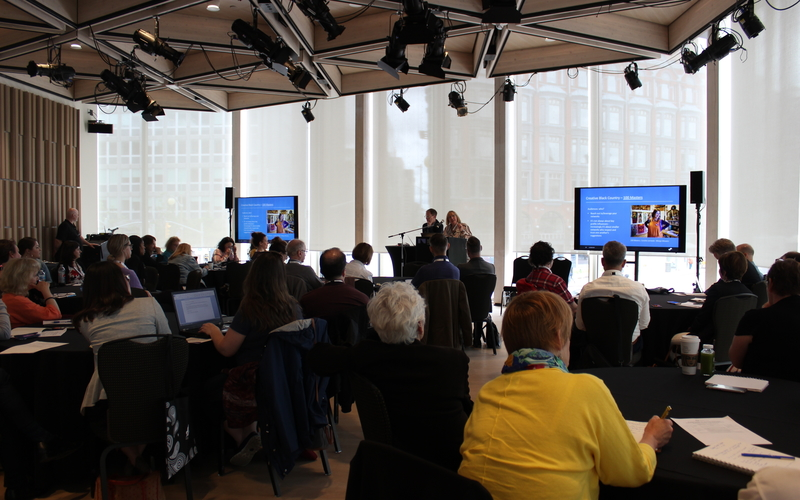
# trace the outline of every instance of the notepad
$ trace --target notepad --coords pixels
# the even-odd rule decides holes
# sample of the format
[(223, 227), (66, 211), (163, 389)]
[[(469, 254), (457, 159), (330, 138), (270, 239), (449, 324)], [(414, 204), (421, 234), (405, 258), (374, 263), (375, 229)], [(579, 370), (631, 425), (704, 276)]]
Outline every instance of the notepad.
[(693, 458), (751, 475), (766, 467), (780, 467), (800, 470), (800, 459), (791, 460), (741, 456), (742, 453), (749, 453), (775, 455), (788, 455), (776, 451), (757, 446), (747, 444), (731, 439), (725, 439), (717, 443), (692, 453)]
[(718, 374), (705, 381), (705, 385), (712, 384), (718, 384), (747, 389), (748, 391), (761, 392), (769, 385), (769, 382), (765, 380), (747, 377), (724, 375), (720, 375)]

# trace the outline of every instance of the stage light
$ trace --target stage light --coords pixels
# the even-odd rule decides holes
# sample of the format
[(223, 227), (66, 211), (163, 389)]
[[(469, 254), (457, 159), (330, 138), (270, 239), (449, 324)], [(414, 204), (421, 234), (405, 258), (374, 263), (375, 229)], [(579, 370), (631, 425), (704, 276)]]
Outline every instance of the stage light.
[(337, 37), (345, 30), (344, 26), (339, 25), (333, 17), (325, 1), (323, 0), (295, 0), (295, 5), (297, 5), (306, 16), (320, 24), (328, 35), (326, 40), (331, 41)]
[(521, 13), (517, 9), (516, 0), (483, 0), (483, 9), (487, 11), (482, 16), (481, 22), (485, 24), (517, 24), (521, 23)]
[(514, 85), (509, 78), (504, 84), (503, 91), (503, 98), (504, 102), (513, 102), (516, 91)]
[(404, 99), (403, 95), (404, 91), (401, 89), (399, 94), (394, 94), (394, 104), (404, 113), (410, 108), (410, 104)]
[(451, 60), (445, 49), (445, 40), (446, 36), (442, 28), (441, 35), (436, 37), (432, 42), (428, 43), (425, 54), (419, 68), (420, 73), (444, 79), (446, 76), (443, 68), (449, 69), (451, 65)]
[(27, 71), (31, 77), (40, 76), (44, 76), (49, 78), (51, 82), (62, 84), (66, 86), (71, 85), (76, 73), (73, 68), (64, 64), (38, 64), (33, 61), (28, 62)]
[(737, 45), (736, 38), (731, 34), (727, 34), (721, 38), (716, 39), (717, 30), (715, 28), (712, 32), (712, 41), (704, 51), (698, 55), (689, 48), (684, 48), (682, 52), (681, 62), (687, 74), (694, 74), (710, 62), (720, 60), (729, 54)]
[(632, 62), (625, 68), (624, 73), (624, 77), (627, 83), (631, 90), (635, 90), (638, 88), (642, 87), (642, 83), (639, 78), (638, 73), (638, 66), (636, 63)]
[[(271, 37), (258, 29), (251, 26), (241, 19), (237, 19), (233, 23), (231, 28), (241, 42), (246, 46), (258, 52), (259, 56), (264, 62), (266, 66), (286, 76), (289, 70), (284, 66), (290, 59), (291, 55), (291, 49), (281, 43), (274, 42)], [(273, 63), (280, 65), (276, 67)]]
[(104, 70), (100, 75), (106, 86), (110, 90), (118, 94), (123, 100), (130, 111), (134, 113), (142, 111), (142, 117), (147, 121), (157, 121), (157, 116), (162, 116), (165, 114), (160, 105), (147, 94), (141, 82), (142, 76), (128, 70), (125, 79), (108, 70)]
[(311, 111), (311, 107), (310, 102), (307, 102), (302, 106), (301, 113), (306, 122), (309, 123), (315, 119), (315, 118)]
[(170, 61), (178, 68), (187, 54), (179, 52), (171, 47), (159, 37), (139, 28), (133, 35), (133, 39), (140, 49), (149, 54), (155, 56), (161, 56)]
[(467, 106), (462, 94), (454, 90), (449, 93), (449, 105), (457, 110), (457, 115), (460, 117), (466, 116), (468, 112)]
[(753, 38), (766, 29), (760, 19), (755, 15), (754, 8), (754, 0), (748, 0), (745, 4), (736, 11), (734, 13), (732, 17), (733, 21), (738, 22), (745, 34), (749, 38)]
[(386, 48), (385, 56), (381, 59), (377, 63), (380, 68), (388, 73), (397, 80), (400, 72), (407, 74), (409, 70), (409, 65), (405, 55), (406, 45), (399, 42), (397, 37), (402, 27), (396, 23), (393, 29), (393, 33), (389, 40), (389, 44)]

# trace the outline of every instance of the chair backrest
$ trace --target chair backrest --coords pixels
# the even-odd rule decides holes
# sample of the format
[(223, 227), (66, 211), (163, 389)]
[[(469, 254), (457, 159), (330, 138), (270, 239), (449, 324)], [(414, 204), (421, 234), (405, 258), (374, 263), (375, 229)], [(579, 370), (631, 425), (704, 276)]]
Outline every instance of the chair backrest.
[(351, 307), (342, 311), (333, 317), (326, 318), (329, 338), (333, 345), (346, 346), (353, 346), (365, 338), (367, 330), (369, 326), (369, 320), (366, 309), (366, 305)]
[(174, 264), (168, 264), (159, 270), (160, 279), (159, 277), (159, 289), (165, 291), (181, 291), (183, 289), (180, 283), (180, 268)]
[(716, 334), (715, 341), (715, 361), (718, 363), (725, 363), (730, 362), (728, 351), (731, 345), (736, 330), (741, 319), (746, 312), (757, 307), (757, 296), (753, 294), (739, 294), (725, 297), (718, 299), (714, 306), (713, 321)]
[[(188, 363), (188, 345), (185, 338), (179, 337), (149, 335), (107, 342), (99, 348), (97, 359), (98, 373), (108, 398), (108, 435), (113, 442), (136, 442), (155, 441), (166, 437), (165, 401), (172, 398), (180, 388)], [(171, 343), (172, 381), (168, 380), (168, 362), (170, 358), (168, 342)]]
[(572, 262), (570, 260), (563, 257), (558, 257), (553, 260), (553, 263), (551, 269), (552, 272), (563, 279), (566, 285), (568, 284), (572, 266)]
[(358, 278), (354, 281), (353, 285), (355, 288), (365, 294), (367, 297), (372, 298), (374, 294), (374, 285), (372, 281), (366, 279)]
[(202, 270), (198, 269), (199, 270), (194, 270), (188, 273), (186, 283), (186, 290), (192, 290), (202, 288)]
[(159, 272), (157, 268), (152, 266), (145, 266), (145, 285), (147, 290), (151, 292), (158, 290), (158, 285), (160, 277)]
[(437, 500), (445, 498), (456, 498), (462, 500), (491, 500), (492, 496), (479, 482), (459, 475), (455, 472), (401, 450), (382, 443), (366, 440), (361, 442), (355, 455), (351, 462), (346, 494), (347, 500), (403, 500), (411, 498), (418, 500)]
[(447, 254), (450, 261), (453, 265), (457, 265), (465, 263), (468, 261), (466, 246), (467, 239), (461, 238), (447, 237), (450, 246)]
[(243, 285), (250, 268), (250, 262), (244, 263), (236, 263), (230, 262), (226, 268), (226, 281), (228, 285), (228, 297), (231, 299), (239, 299), (243, 298)]
[(631, 362), (632, 350), (632, 336), (639, 317), (638, 306), (636, 302), (615, 295), (611, 297), (594, 297), (581, 300), (581, 314), (587, 333), (587, 342), (596, 348), (605, 359), (610, 366), (629, 366)]
[(290, 294), (299, 302), (302, 297), (308, 292), (308, 285), (305, 280), (297, 276), (287, 275), (286, 277), (287, 283), (287, 287)]
[(764, 279), (764, 281), (755, 282), (751, 288), (752, 292), (757, 296), (757, 301), (756, 308), (761, 308), (768, 301), (767, 288), (767, 283)]
[(409, 277), (413, 278), (422, 266), (423, 267), (431, 262), (416, 261), (411, 262), (406, 262), (403, 268), (403, 277)]
[(392, 445), (392, 433), (390, 420), (387, 408), (381, 392), (372, 382), (355, 372), (349, 374), (353, 395), (357, 406), (359, 419), (361, 423), (363, 433), (366, 440)]
[(529, 256), (522, 256), (517, 258), (513, 262), (513, 276), (511, 285), (514, 285), (518, 281), (528, 276), (531, 272), (532, 268), (529, 262)]
[(425, 333), (421, 343), (439, 346), (458, 348), (472, 344), (472, 325), (470, 313), (470, 309), (464, 284), (459, 280), (440, 279), (428, 281), (421, 284), (419, 290), (420, 295), (426, 300), (426, 310)]
[(465, 286), (470, 309), (471, 318), (473, 322), (484, 320), (492, 310), (492, 302), (491, 298), (496, 284), (497, 278), (495, 274), (475, 274), (463, 277), (461, 279)]

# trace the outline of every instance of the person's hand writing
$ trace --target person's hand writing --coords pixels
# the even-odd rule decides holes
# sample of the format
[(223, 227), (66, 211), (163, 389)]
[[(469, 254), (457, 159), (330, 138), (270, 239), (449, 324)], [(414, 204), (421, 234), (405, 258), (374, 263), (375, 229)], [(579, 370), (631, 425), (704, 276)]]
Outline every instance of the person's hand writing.
[(673, 422), (669, 419), (662, 419), (657, 416), (653, 416), (649, 421), (645, 429), (640, 443), (648, 444), (657, 451), (668, 443), (671, 438), (673, 431)]

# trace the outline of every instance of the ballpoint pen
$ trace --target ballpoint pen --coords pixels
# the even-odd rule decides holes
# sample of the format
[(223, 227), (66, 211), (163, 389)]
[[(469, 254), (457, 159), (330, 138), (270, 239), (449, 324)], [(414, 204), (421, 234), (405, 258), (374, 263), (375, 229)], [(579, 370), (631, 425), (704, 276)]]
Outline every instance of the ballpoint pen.
[(746, 453), (742, 453), (741, 456), (746, 457), (766, 458), (777, 459), (788, 459), (793, 460), (796, 458), (792, 456), (774, 455), (764, 454)]
[(672, 407), (668, 405), (665, 409), (660, 418), (662, 419), (666, 419), (672, 409)]

